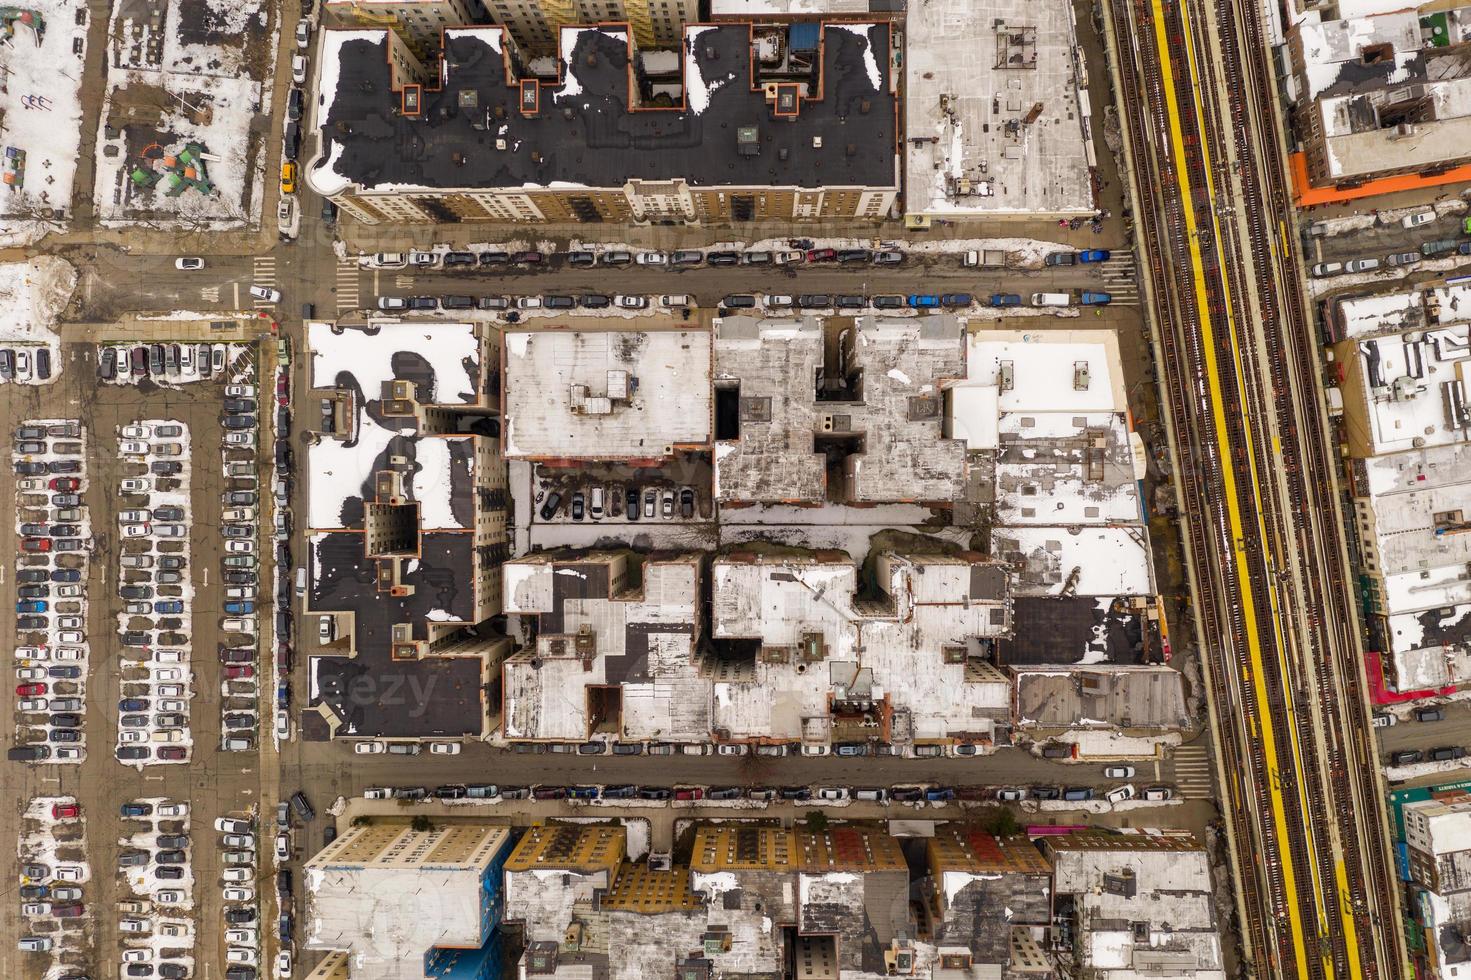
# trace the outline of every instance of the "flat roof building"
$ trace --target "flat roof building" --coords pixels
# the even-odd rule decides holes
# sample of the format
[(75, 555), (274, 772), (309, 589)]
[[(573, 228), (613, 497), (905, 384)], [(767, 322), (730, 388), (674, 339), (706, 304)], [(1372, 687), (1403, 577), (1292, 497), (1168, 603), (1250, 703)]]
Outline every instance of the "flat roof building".
[(698, 654), (703, 628), (701, 592), (702, 558), (699, 554), (640, 555), (630, 552), (550, 552), (529, 554), (506, 563), (503, 574), (505, 612), (535, 617), (535, 643), (508, 657), (503, 665), (503, 734), (507, 739), (582, 742), (595, 736), (634, 740), (708, 741), (712, 727), (710, 682)]
[(718, 414), (715, 453), (715, 497), (721, 502), (854, 503), (916, 501), (947, 504), (966, 496), (968, 475), (965, 445), (943, 433), (945, 383), (965, 376), (965, 342), (960, 322), (950, 313), (914, 318), (873, 316), (769, 319), (740, 315), (720, 317), (715, 322), (715, 383)]
[(1471, 9), (1441, 10), (1438, 25), (1411, 8), (1394, 12), (1339, 20), (1323, 20), (1321, 10), (1306, 11), (1288, 32), (1288, 47), (1297, 90), (1296, 127), (1306, 153), (1308, 178), (1313, 185), (1353, 186), (1375, 177), (1412, 173), (1431, 175), (1471, 158), (1471, 45)]
[(1009, 684), (988, 659), (990, 644), (1010, 631), (1005, 567), (973, 552), (906, 555), (886, 552), (871, 556), (873, 586), (861, 583), (859, 570), (844, 552), (742, 551), (738, 547), (716, 558), (712, 568), (712, 637), (732, 651), (744, 647), (745, 657), (721, 659), (715, 664), (714, 725), (722, 741), (800, 741), (807, 744), (890, 742), (991, 743), (996, 726), (1008, 719)]
[(1062, 0), (987, 0), (958, 0), (946, 3), (910, 3), (905, 16), (905, 209), (910, 221), (929, 219), (1035, 218), (1091, 214), (1095, 211), (1094, 170), (1096, 165), (1087, 75), (1077, 37), (1073, 5)]
[(320, 102), (312, 119), (321, 144), (305, 170), (310, 186), (362, 221), (622, 222), (701, 223), (779, 219), (885, 219), (897, 198), (897, 114), (888, 23), (753, 26), (747, 23), (685, 26), (681, 38), (680, 97), (655, 92), (635, 66), (635, 43), (627, 24), (603, 23), (559, 31), (557, 79), (528, 75), (503, 27), (446, 29), (439, 65), (425, 66), (396, 34), (385, 31), (324, 32), (317, 61)]
[(1070, 924), (1076, 966), (1083, 974), (1102, 980), (1130, 980), (1142, 976), (1176, 975), (1201, 980), (1226, 980), (1211, 863), (1205, 849), (1190, 836), (1162, 836), (1154, 834), (1088, 832), (1042, 838), (1042, 847), (1053, 865), (1056, 917)]
[(706, 329), (632, 330), (613, 329), (575, 330), (552, 328), (531, 330), (509, 330), (504, 333), (503, 444), (507, 459), (572, 460), (662, 460), (680, 450), (709, 449), (711, 430), (711, 337)]
[(1329, 341), (1333, 342), (1404, 333), (1429, 326), (1454, 324), (1471, 320), (1471, 284), (1448, 284), (1425, 288), (1344, 296), (1332, 300), (1324, 320), (1329, 329)]
[(302, 715), (306, 737), (415, 737), (484, 735), (490, 724), (484, 690), (510, 645), (508, 640), (474, 628), (500, 612), (500, 561), (506, 557), (506, 475), (495, 438), (470, 431), (493, 418), (489, 386), (496, 362), (480, 326), (468, 323), (381, 323), (371, 332), (311, 320), (307, 325), (307, 351), (317, 427), (306, 446), (308, 491), (305, 563), (310, 577), (305, 607), (312, 615), (309, 707)]
[(509, 828), (461, 823), (418, 832), (402, 824), (375, 824), (352, 827), (305, 863), (301, 873), (306, 893), (306, 922), (302, 942), (307, 949), (340, 951), (352, 972), (337, 975), (385, 980), (422, 980), (427, 976), (454, 975), (475, 976), (487, 964), (497, 964), (501, 954), (498, 929), (503, 914), (502, 868), (511, 851)]
[(926, 905), (932, 923), (930, 940), (940, 957), (958, 957), (978, 967), (991, 966), (1015, 969), (1018, 975), (1052, 976), (1051, 963), (1044, 946), (1052, 912), (1052, 869), (1048, 860), (1026, 836), (996, 837), (971, 825), (945, 823), (935, 826), (933, 834), (926, 842), (926, 861), (931, 886)]
[(1411, 907), (1424, 925), (1424, 937), (1437, 977), (1450, 978), (1467, 976), (1471, 966), (1471, 889), (1465, 869), (1471, 860), (1471, 797), (1461, 791), (1403, 805), (1402, 811), (1410, 881), (1408, 888)]

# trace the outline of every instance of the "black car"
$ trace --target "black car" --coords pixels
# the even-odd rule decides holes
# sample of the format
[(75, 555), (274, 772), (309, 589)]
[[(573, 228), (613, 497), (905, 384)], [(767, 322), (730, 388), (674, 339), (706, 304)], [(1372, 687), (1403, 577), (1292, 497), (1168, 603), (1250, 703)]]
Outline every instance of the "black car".
[(556, 491), (552, 491), (545, 499), (540, 510), (540, 518), (544, 521), (550, 520), (556, 513), (561, 506), (562, 498), (561, 494)]
[(447, 268), (459, 266), (474, 266), (478, 262), (475, 253), (459, 251), (451, 251), (444, 254), (441, 261), (442, 267)]
[(116, 350), (110, 346), (104, 348), (100, 357), (98, 369), (99, 375), (103, 380), (111, 380), (116, 376), (117, 362)]
[(725, 297), (721, 302), (723, 306), (729, 309), (747, 309), (756, 307), (756, 297), (748, 294), (733, 294)]
[(160, 506), (152, 509), (152, 516), (154, 520), (162, 522), (177, 521), (182, 521), (184, 518), (184, 512), (182, 508), (177, 506)]
[(303, 93), (301, 89), (293, 86), (288, 93), (288, 120), (293, 122), (300, 119), (303, 111), (304, 97)]
[(866, 304), (865, 296), (850, 294), (839, 295), (834, 298), (834, 306), (839, 309), (862, 309)]
[(483, 266), (498, 265), (503, 265), (511, 263), (511, 255), (505, 252), (487, 251), (479, 253), (478, 258), (479, 264)]
[(52, 582), (63, 583), (75, 583), (81, 581), (81, 572), (77, 569), (58, 569), (51, 571), (49, 578)]
[(254, 491), (236, 490), (229, 491), (222, 495), (226, 506), (255, 506), (257, 501), (257, 495)]
[(406, 307), (410, 310), (434, 310), (438, 308), (438, 299), (428, 296), (416, 296), (406, 298)]
[(1060, 799), (1062, 794), (1060, 788), (1053, 786), (1033, 786), (1030, 790), (1031, 799), (1048, 801)]
[(56, 728), (65, 728), (69, 729), (82, 727), (82, 719), (80, 714), (67, 712), (69, 713), (54, 713), (48, 716), (48, 720), (50, 725)]
[(601, 294), (583, 294), (579, 300), (579, 305), (584, 308), (591, 309), (600, 309), (609, 307), (611, 304), (611, 297)]
[(706, 799), (711, 800), (731, 800), (743, 798), (744, 792), (741, 787), (731, 786), (725, 787), (712, 787), (705, 792)]
[(46, 473), (47, 469), (45, 464), (41, 462), (27, 461), (20, 461), (15, 464), (15, 471), (17, 475), (28, 476), (40, 475)]
[(17, 581), (21, 583), (45, 583), (51, 577), (45, 569), (28, 569), (21, 569), (17, 574)]
[(940, 303), (942, 307), (951, 308), (961, 308), (970, 306), (973, 302), (973, 295), (966, 293), (948, 293), (940, 295)]
[(795, 801), (806, 801), (810, 799), (811, 795), (809, 790), (805, 787), (793, 786), (779, 788), (779, 797), (784, 800)]
[(596, 755), (603, 754), (607, 751), (607, 746), (605, 742), (598, 740), (592, 740), (579, 745), (577, 749), (578, 754), (585, 755)]
[(278, 921), (278, 936), (281, 943), (288, 946), (292, 943), (292, 917), (289, 912), (280, 914)]
[(572, 296), (551, 295), (543, 296), (543, 307), (549, 309), (575, 309), (577, 305), (576, 301)]
[(1045, 256), (1044, 264), (1051, 267), (1060, 266), (1071, 266), (1075, 264), (1077, 260), (1076, 252), (1053, 252)]
[(844, 249), (838, 251), (836, 257), (839, 263), (869, 262), (871, 258), (871, 253), (865, 249)]
[(914, 802), (923, 798), (923, 791), (920, 787), (910, 786), (905, 786), (901, 787), (894, 787), (890, 792), (890, 798), (896, 802)]
[(234, 414), (252, 412), (256, 411), (257, 405), (256, 400), (252, 398), (228, 398), (223, 401), (224, 412)]
[(671, 799), (673, 795), (672, 790), (665, 787), (641, 787), (638, 791), (639, 798), (654, 801), (667, 800)]
[(706, 259), (707, 264), (714, 266), (732, 266), (740, 264), (741, 258), (741, 253), (733, 251), (715, 251), (707, 254)]
[(172, 850), (177, 850), (189, 847), (190, 839), (187, 834), (160, 834), (156, 840), (156, 846)]
[(44, 630), (47, 628), (49, 621), (47, 617), (43, 616), (26, 615), (17, 617), (17, 629), (23, 631), (35, 631)]
[(254, 908), (249, 906), (227, 908), (224, 913), (225, 921), (231, 925), (244, 925), (254, 922), (256, 918), (256, 912)]
[(440, 304), (443, 309), (450, 310), (460, 310), (473, 309), (475, 305), (474, 297), (458, 295), (441, 296)]
[(48, 734), (47, 741), (55, 743), (76, 743), (81, 741), (82, 737), (81, 732), (75, 729), (52, 729)]
[(165, 865), (181, 865), (185, 863), (187, 859), (185, 851), (177, 849), (169, 849), (156, 852), (155, 857), (156, 864)]
[(1428, 758), (1432, 761), (1446, 761), (1463, 758), (1466, 754), (1464, 748), (1460, 746), (1443, 746), (1431, 748), (1428, 752)]
[(600, 794), (603, 799), (629, 799), (634, 798), (637, 794), (637, 788), (630, 784), (620, 784), (616, 785), (605, 786)]
[(569, 265), (577, 267), (586, 267), (595, 265), (597, 260), (596, 255), (590, 251), (571, 251), (566, 254), (566, 260)]
[(164, 373), (165, 367), (165, 353), (163, 345), (157, 344), (153, 344), (148, 347), (148, 356), (149, 370), (151, 374), (156, 375)]
[(693, 489), (686, 487), (680, 491), (680, 512), (682, 517), (687, 519), (694, 516), (694, 503), (695, 499)]
[(573, 521), (580, 521), (584, 519), (585, 512), (584, 505), (584, 497), (581, 491), (574, 493), (571, 499), (570, 511)]
[(162, 476), (178, 476), (182, 471), (182, 463), (175, 461), (156, 461), (150, 464), (150, 471), (153, 475)]
[(302, 821), (312, 821), (315, 816), (315, 810), (308, 799), (302, 791), (298, 790), (289, 798), (293, 809)]
[(831, 297), (825, 294), (802, 294), (797, 297), (797, 304), (799, 308), (806, 309), (818, 309), (828, 307), (832, 305)]
[(301, 136), (301, 128), (298, 122), (290, 121), (285, 129), (283, 139), (283, 158), (288, 161), (294, 161), (298, 158)]
[(39, 585), (27, 585), (18, 587), (17, 592), (17, 597), (21, 599), (45, 599), (49, 597), (50, 593), (50, 589), (49, 584), (41, 584)]
[(79, 473), (81, 469), (81, 465), (79, 461), (75, 460), (62, 460), (60, 461), (52, 461), (47, 464), (46, 471), (52, 474), (72, 474)]
[(292, 872), (288, 869), (279, 869), (276, 874), (276, 887), (278, 896), (283, 898), (288, 897), (292, 894)]
[(512, 254), (511, 261), (516, 264), (539, 264), (545, 261), (545, 256), (541, 251), (528, 250), (526, 251), (519, 251)]
[(461, 799), (467, 797), (467, 791), (465, 785), (444, 785), (436, 788), (433, 794), (436, 799), (447, 800)]

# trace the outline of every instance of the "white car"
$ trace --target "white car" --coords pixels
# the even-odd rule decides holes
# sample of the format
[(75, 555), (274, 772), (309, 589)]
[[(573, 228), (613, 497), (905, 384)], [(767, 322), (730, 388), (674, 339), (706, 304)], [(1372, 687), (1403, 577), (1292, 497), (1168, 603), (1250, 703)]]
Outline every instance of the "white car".
[(283, 950), (277, 954), (275, 966), (275, 975), (279, 978), (285, 978), (287, 980), (291, 977), (293, 965), (292, 954), (290, 950)]
[(692, 306), (689, 295), (684, 294), (669, 294), (660, 297), (660, 305), (665, 308), (671, 308)]
[(380, 741), (367, 740), (354, 743), (353, 750), (355, 754), (383, 754), (386, 750), (386, 746), (384, 742)]
[(225, 930), (225, 938), (227, 943), (235, 945), (246, 945), (253, 946), (258, 945), (258, 932), (254, 929), (236, 927)]
[(185, 893), (181, 890), (175, 889), (163, 889), (154, 893), (154, 901), (160, 904), (178, 905), (183, 903), (186, 899)]
[(640, 265), (653, 266), (665, 266), (668, 262), (668, 257), (665, 252), (657, 251), (639, 252), (635, 257), (635, 262)]
[(229, 632), (252, 634), (256, 633), (256, 622), (254, 617), (230, 617), (222, 620), (221, 629), (225, 632)]
[(1112, 766), (1104, 768), (1104, 777), (1110, 779), (1129, 779), (1134, 777), (1136, 771), (1133, 766), (1122, 765), (1120, 766)]
[(64, 761), (80, 761), (82, 757), (82, 749), (75, 746), (59, 746), (56, 750), (55, 755), (57, 760)]
[(129, 478), (121, 480), (120, 491), (125, 494), (135, 494), (148, 493), (151, 488), (151, 484), (148, 479), (140, 478)]
[(275, 303), (281, 301), (281, 295), (280, 291), (270, 287), (255, 285), (249, 286), (249, 293), (253, 298), (268, 302)]
[(59, 881), (81, 882), (86, 879), (85, 870), (82, 866), (62, 865), (55, 868), (54, 877)]
[(77, 644), (85, 642), (85, 636), (81, 630), (63, 630), (57, 633), (57, 638), (60, 643)]
[(430, 750), (431, 754), (440, 755), (456, 755), (460, 753), (462, 748), (460, 743), (452, 742), (434, 742), (430, 744)]
[(162, 664), (178, 664), (184, 662), (183, 651), (172, 649), (161, 649), (154, 652), (154, 662)]
[(187, 536), (187, 530), (185, 526), (181, 524), (159, 524), (154, 526), (154, 532), (156, 536), (164, 538), (181, 538)]
[(223, 846), (233, 848), (241, 848), (254, 850), (255, 844), (255, 839), (253, 833), (245, 832), (243, 833), (228, 833), (222, 836), (222, 842)]
[(230, 431), (225, 434), (224, 441), (227, 446), (248, 449), (254, 448), (256, 444), (256, 434), (252, 431)]
[(769, 309), (788, 308), (794, 306), (794, 297), (784, 294), (769, 294), (762, 297), (763, 306)]
[(291, 853), (291, 842), (289, 833), (283, 831), (276, 835), (274, 841), (274, 849), (277, 858), (282, 861), (286, 861), (290, 859)]
[(152, 960), (154, 955), (153, 950), (146, 948), (136, 948), (123, 951), (122, 960), (125, 963), (134, 963), (147, 962)]
[(44, 680), (47, 676), (47, 672), (45, 668), (37, 667), (22, 667), (16, 669), (16, 676), (18, 681), (35, 681)]
[(1405, 215), (1401, 220), (1402, 226), (1407, 229), (1412, 229), (1434, 221), (1437, 217), (1436, 213), (1433, 209), (1415, 212)]
[(295, 30), (295, 38), (298, 49), (304, 50), (308, 47), (311, 33), (311, 22), (306, 18), (301, 18), (298, 23)]
[(1126, 784), (1108, 791), (1105, 795), (1106, 799), (1111, 803), (1120, 803), (1134, 798), (1136, 794), (1134, 786), (1130, 784)]
[(232, 539), (227, 541), (225, 550), (229, 553), (246, 554), (253, 554), (256, 549), (254, 541), (249, 539)]
[(152, 532), (152, 525), (145, 523), (137, 524), (122, 524), (122, 536), (125, 538), (147, 538)]
[(618, 308), (634, 310), (643, 309), (648, 306), (648, 301), (646, 297), (640, 296), (620, 294), (614, 297), (614, 303)]
[[(182, 698), (184, 695), (184, 689), (182, 685), (178, 684), (163, 684), (156, 687), (155, 694), (161, 698)], [(173, 709), (166, 707), (160, 707), (160, 711), (169, 711)]]
[(383, 296), (378, 298), (377, 303), (377, 308), (381, 311), (392, 311), (403, 310), (407, 308), (407, 300), (400, 297)]
[(297, 237), (300, 227), (300, 212), (297, 204), (297, 200), (294, 194), (283, 194), (278, 203), (277, 215), (278, 225), (278, 234), (284, 239), (293, 239)]
[(17, 706), (17, 711), (28, 713), (33, 713), (44, 712), (48, 710), (49, 699), (45, 698), (33, 698), (18, 701)]
[(848, 799), (848, 789), (839, 787), (823, 787), (818, 789), (817, 799), (821, 801), (828, 801), (833, 802), (842, 801)]
[(63, 599), (70, 598), (81, 598), (83, 595), (83, 587), (79, 585), (59, 585), (56, 590), (56, 596)]
[(391, 788), (385, 787), (370, 787), (364, 789), (363, 796), (364, 799), (388, 799), (392, 797), (392, 792)]
[(308, 64), (307, 59), (302, 55), (298, 54), (292, 56), (291, 65), (292, 81), (298, 85), (303, 85), (306, 81)]
[(226, 902), (250, 902), (254, 900), (255, 896), (255, 892), (253, 888), (241, 886), (233, 886), (223, 889), (223, 897)]
[(231, 883), (246, 883), (251, 881), (255, 875), (251, 868), (244, 867), (232, 867), (222, 869), (221, 873), (221, 877), (224, 882)]
[(215, 820), (213, 826), (215, 831), (227, 834), (250, 834), (251, 828), (249, 821), (230, 817), (220, 817)]
[(126, 933), (147, 933), (151, 932), (153, 927), (151, 920), (136, 918), (127, 917), (119, 919), (119, 931)]
[(23, 646), (15, 648), (15, 658), (22, 660), (36, 660), (43, 661), (48, 658), (47, 648), (40, 646)]
[(134, 744), (144, 742), (148, 740), (148, 734), (143, 731), (135, 729), (125, 729), (118, 732), (118, 740), (120, 744)]
[(182, 671), (178, 668), (165, 668), (157, 670), (154, 674), (154, 680), (157, 682), (182, 680)]
[(205, 262), (203, 258), (199, 257), (180, 257), (176, 259), (174, 264), (176, 269), (182, 271), (198, 271), (205, 268)]
[(141, 524), (150, 522), (151, 518), (151, 511), (144, 509), (130, 509), (119, 512), (119, 521), (123, 524)]
[(189, 805), (186, 803), (171, 803), (169, 804), (160, 804), (156, 810), (159, 817), (186, 817), (189, 812)]
[(255, 397), (257, 389), (255, 385), (251, 384), (229, 384), (225, 386), (225, 396), (232, 397), (248, 398)]
[(120, 446), (120, 451), (125, 455), (147, 455), (150, 451), (147, 443), (139, 441), (123, 441)]
[(541, 297), (537, 296), (523, 296), (516, 298), (515, 303), (516, 307), (521, 310), (526, 310), (541, 309), (543, 305)]
[(290, 735), (290, 729), (289, 712), (285, 709), (278, 709), (275, 718), (275, 734), (278, 739), (289, 739)]
[(141, 440), (145, 440), (151, 437), (152, 433), (151, 427), (138, 424), (124, 426), (121, 430), (121, 437), (125, 439)]
[[(249, 965), (253, 966), (257, 964), (258, 958), (254, 950), (242, 947), (228, 947), (226, 957), (227, 963)], [(229, 894), (232, 889), (226, 889), (226, 901), (230, 898)]]
[(81, 661), (84, 657), (83, 651), (79, 648), (73, 647), (64, 647), (56, 650), (55, 655), (55, 660), (63, 662), (72, 662)]

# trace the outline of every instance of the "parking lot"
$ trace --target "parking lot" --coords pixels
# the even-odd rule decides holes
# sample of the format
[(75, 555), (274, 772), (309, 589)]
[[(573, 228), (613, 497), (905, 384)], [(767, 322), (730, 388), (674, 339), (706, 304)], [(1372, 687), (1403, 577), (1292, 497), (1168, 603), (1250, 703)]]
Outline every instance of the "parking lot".
[[(108, 383), (98, 377), (98, 348), (82, 338), (140, 336), (137, 325), (77, 325), (64, 335), (61, 376), (50, 386), (5, 386), (0, 397), (7, 418), (75, 428), (48, 437), (48, 452), (64, 462), (57, 444), (84, 441), (86, 465), (71, 473), (45, 473), (45, 490), (18, 482), (43, 477), (29, 474), (0, 485), (0, 507), (17, 507), (17, 525), (46, 522), (46, 535), (7, 535), (18, 545), (4, 566), (46, 573), (0, 580), (0, 598), (7, 602), (46, 601), (48, 624), (28, 645), (46, 653), (45, 668), (85, 664), (78, 677), (16, 682), (74, 685), (46, 690), (47, 708), (23, 713), (16, 698), (1, 711), (9, 750), (32, 741), (52, 714), (74, 715), (81, 741), (53, 743), (55, 748), (80, 752), (71, 766), (11, 764), (7, 783), (24, 799), (75, 798), (86, 821), (85, 846), (72, 845), (56, 863), (89, 867), (83, 889), (88, 952), (57, 961), (91, 977), (126, 976), (128, 967), (181, 966), (192, 976), (224, 976), (230, 945), (224, 929), (225, 909), (246, 905), (261, 919), (269, 918), (269, 867), (248, 866), (248, 880), (228, 882), (263, 894), (247, 904), (225, 898), (224, 853), (212, 824), (222, 814), (254, 815), (275, 797), (276, 768), (260, 764), (259, 695), (254, 659), (228, 677), (220, 656), (228, 603), (253, 601), (222, 577), (227, 556), (270, 559), (229, 548), (223, 495), (246, 482), (255, 487), (254, 454), (224, 459), (226, 385), (236, 377), (223, 369), (186, 380), (184, 359), (172, 378), (166, 347), (162, 377)], [(40, 978), (51, 964), (50, 953), (26, 953), (11, 942), (0, 947), (0, 977)], [(267, 324), (251, 322), (221, 330), (204, 323), (152, 328), (150, 332), (246, 341)], [(222, 752), (225, 715), (248, 717), (248, 750)], [(20, 843), (34, 837), (34, 821), (13, 809), (0, 817), (0, 835)], [(224, 362), (255, 370), (256, 344), (223, 343)], [(148, 801), (157, 811), (147, 819), (123, 816), (123, 804)], [(21, 550), (24, 539), (63, 541), (63, 549)], [(19, 507), (40, 502), (19, 495), (45, 493), (44, 514), (27, 514)], [(148, 759), (117, 759), (127, 749), (145, 749)], [(148, 863), (124, 868), (134, 851), (147, 855)], [(25, 585), (48, 587), (48, 595), (18, 593)], [(83, 660), (57, 659), (57, 652), (79, 649)], [(77, 509), (74, 533), (59, 522)], [(51, 489), (52, 478), (79, 481)], [(257, 529), (253, 514), (241, 526)], [(106, 669), (94, 651), (106, 650)]]

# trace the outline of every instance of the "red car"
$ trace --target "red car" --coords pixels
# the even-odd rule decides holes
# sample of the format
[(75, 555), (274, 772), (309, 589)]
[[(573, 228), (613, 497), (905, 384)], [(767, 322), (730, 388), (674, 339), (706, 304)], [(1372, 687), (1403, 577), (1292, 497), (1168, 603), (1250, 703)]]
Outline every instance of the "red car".
[(80, 488), (80, 479), (72, 477), (55, 477), (48, 481), (48, 488), (53, 491), (67, 492), (74, 491)]
[(42, 681), (35, 683), (24, 683), (16, 685), (16, 695), (21, 697), (36, 696), (48, 694), (48, 685)]
[(224, 668), (224, 677), (228, 679), (246, 678), (250, 678), (254, 676), (254, 667), (247, 665), (232, 665)]
[(21, 550), (24, 552), (49, 552), (52, 548), (52, 541), (48, 538), (23, 538), (21, 542)]
[(284, 406), (288, 405), (289, 400), (288, 375), (284, 372), (279, 372), (277, 377), (276, 390), (276, 397), (279, 405)]
[(176, 761), (187, 759), (187, 752), (184, 747), (176, 746), (165, 746), (158, 748), (157, 753), (159, 759)]
[(702, 788), (690, 787), (675, 788), (675, 800), (688, 800), (695, 801), (703, 799), (704, 794)]
[(836, 250), (829, 248), (815, 249), (809, 250), (806, 254), (806, 261), (810, 263), (816, 262), (835, 261), (837, 256)]
[(53, 819), (73, 819), (80, 816), (80, 808), (78, 804), (65, 804), (57, 803), (52, 806), (51, 811)]

